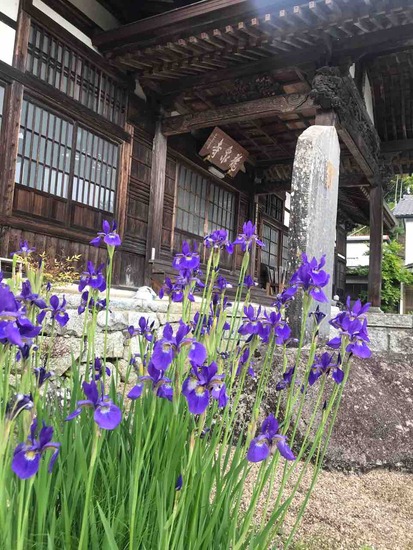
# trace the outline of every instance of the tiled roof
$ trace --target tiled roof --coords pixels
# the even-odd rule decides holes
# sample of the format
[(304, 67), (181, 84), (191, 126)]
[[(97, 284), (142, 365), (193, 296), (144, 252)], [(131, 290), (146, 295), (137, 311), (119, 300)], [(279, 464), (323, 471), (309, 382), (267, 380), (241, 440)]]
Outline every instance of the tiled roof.
[(397, 218), (413, 217), (413, 195), (405, 194), (396, 206), (393, 213)]

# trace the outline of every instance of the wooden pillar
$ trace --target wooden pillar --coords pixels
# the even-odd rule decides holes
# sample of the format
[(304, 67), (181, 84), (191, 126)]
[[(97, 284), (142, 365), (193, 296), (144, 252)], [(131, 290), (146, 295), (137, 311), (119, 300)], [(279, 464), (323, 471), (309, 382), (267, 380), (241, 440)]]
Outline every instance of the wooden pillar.
[(16, 164), (19, 140), (20, 116), (23, 98), (23, 85), (15, 81), (7, 87), (5, 97), (3, 111), (4, 112), (2, 134), (3, 139), (0, 145), (0, 158), (3, 166), (2, 171), (2, 186), (1, 184), (2, 199), (0, 209), (3, 214), (10, 216), (12, 212)]
[(121, 236), (123, 238), (125, 232), (128, 201), (128, 190), (130, 174), (132, 155), (133, 144), (134, 126), (130, 124), (125, 124), (125, 130), (130, 134), (130, 141), (126, 141), (121, 145), (120, 164), (120, 175), (118, 184), (117, 197), (116, 218), (118, 222), (118, 232)]
[(167, 139), (163, 134), (161, 130), (161, 123), (159, 120), (156, 125), (155, 134), (153, 143), (149, 206), (147, 238), (146, 247), (145, 282), (150, 286), (152, 271), (153, 261), (159, 259), (162, 236), (164, 195), (167, 153)]
[(380, 308), (381, 302), (382, 266), (383, 223), (383, 191), (381, 182), (376, 186), (370, 189), (370, 246), (369, 265), (368, 288), (368, 299), (374, 307)]
[[(250, 197), (248, 217), (256, 226), (257, 232), (259, 231), (258, 222), (258, 196), (251, 192)], [(257, 273), (256, 271), (257, 265), (257, 248), (255, 243), (254, 243), (251, 250), (251, 253), (249, 269), (249, 274), (255, 281)], [(258, 277), (259, 275), (260, 267), (258, 267)]]

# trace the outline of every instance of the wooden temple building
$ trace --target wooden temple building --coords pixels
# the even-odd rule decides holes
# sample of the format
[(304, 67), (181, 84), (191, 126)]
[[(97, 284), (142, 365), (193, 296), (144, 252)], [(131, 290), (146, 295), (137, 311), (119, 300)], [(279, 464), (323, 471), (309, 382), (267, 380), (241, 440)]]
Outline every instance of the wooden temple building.
[[(393, 228), (395, 220), (383, 200), (383, 190), (395, 173), (411, 173), (413, 160), (413, 1), (407, 0), (185, 0), (0, 0), (0, 256), (7, 258), (23, 238), (50, 255), (77, 255), (97, 261), (104, 251), (87, 245), (104, 219), (117, 219), (123, 241), (115, 267), (115, 283), (127, 287), (159, 283), (170, 268), (171, 258), (184, 239), (201, 243), (204, 233), (224, 226), (234, 238), (246, 219), (254, 219), (267, 248), (255, 255), (254, 274), (261, 283), (262, 293), (276, 291), (283, 282), (288, 258), (294, 251), (288, 236), (302, 223), (296, 213), (300, 198), (293, 185), (300, 185), (295, 158), (298, 139), (313, 126), (334, 128), (339, 140), (339, 167), (334, 176), (338, 182), (338, 203), (331, 209), (318, 204), (313, 216), (334, 219), (335, 229), (328, 237), (335, 248), (334, 293), (345, 294), (345, 234), (358, 223), (371, 226), (369, 293), (374, 305), (380, 305), (382, 231)], [(225, 269), (230, 279), (241, 258), (225, 257)]]

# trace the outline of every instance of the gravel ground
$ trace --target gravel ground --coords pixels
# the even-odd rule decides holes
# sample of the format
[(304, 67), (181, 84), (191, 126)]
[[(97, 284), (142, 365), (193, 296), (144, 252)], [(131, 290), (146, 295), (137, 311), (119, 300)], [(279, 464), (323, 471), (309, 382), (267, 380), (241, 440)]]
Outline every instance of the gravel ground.
[[(413, 474), (382, 470), (375, 470), (365, 474), (349, 474), (325, 471), (321, 472), (316, 486), (295, 539), (293, 549), (298, 550), (413, 550)], [(292, 526), (300, 502), (294, 502), (286, 519), (286, 531)], [(246, 502), (255, 480), (255, 469), (248, 480)], [(309, 481), (309, 475), (305, 476), (301, 492), (296, 499), (299, 501)], [(262, 496), (256, 518), (262, 517), (261, 511), (266, 495)], [(275, 497), (277, 492), (277, 482), (273, 490)]]

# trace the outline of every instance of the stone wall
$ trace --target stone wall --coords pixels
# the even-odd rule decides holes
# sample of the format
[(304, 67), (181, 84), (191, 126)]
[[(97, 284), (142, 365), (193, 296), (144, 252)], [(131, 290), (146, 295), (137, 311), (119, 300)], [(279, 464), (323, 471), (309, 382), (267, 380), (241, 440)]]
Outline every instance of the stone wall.
[[(154, 322), (154, 328), (161, 331), (167, 320), (168, 300), (150, 299), (138, 299), (133, 297), (135, 293), (123, 292), (126, 296), (121, 298), (117, 297), (111, 300), (107, 336), (107, 362), (118, 363), (120, 371), (126, 370), (130, 354), (139, 352), (137, 338), (130, 340), (125, 337), (125, 333), (130, 325), (137, 327), (139, 320), (143, 315), (150, 323)], [(78, 361), (81, 350), (81, 340), (84, 329), (85, 313), (78, 315), (77, 308), (80, 301), (80, 294), (65, 295), (67, 302), (67, 311), (69, 315), (69, 321), (65, 327), (57, 326), (57, 332), (55, 338), (46, 337), (45, 344), (53, 346), (50, 367), (59, 377), (69, 372), (73, 359)], [(95, 348), (97, 356), (103, 356), (104, 344), (104, 332), (106, 321), (106, 311), (98, 313), (97, 322), (97, 331), (95, 335)], [(181, 304), (172, 304), (169, 313), (169, 321), (175, 330), (181, 317)], [(81, 362), (86, 361), (87, 351), (87, 341), (84, 346)], [(194, 314), (198, 304), (193, 304)]]
[(371, 342), (371, 348), (373, 352), (387, 353), (386, 352), (406, 354), (413, 354), (413, 315), (409, 314), (404, 315), (379, 313), (369, 313), (368, 318), (369, 334)]
[[(154, 328), (161, 331), (167, 320), (168, 301), (156, 299), (138, 299), (135, 292), (123, 292), (111, 299), (107, 340), (107, 361), (112, 362), (118, 362), (121, 371), (126, 368), (130, 353), (138, 353), (137, 339), (130, 340), (125, 337), (125, 333), (130, 325), (137, 326), (141, 316), (146, 317), (150, 323), (154, 322)], [(390, 352), (401, 354), (413, 354), (413, 315), (407, 315), (372, 313), (368, 315), (370, 340), (372, 351), (382, 353)], [(85, 314), (78, 316), (77, 309), (81, 298), (77, 293), (66, 295), (67, 309), (70, 319), (65, 328), (57, 327), (58, 331), (52, 343), (53, 347), (51, 367), (59, 377), (70, 369), (73, 359), (79, 359)], [(106, 318), (106, 312), (99, 312), (97, 320), (97, 332), (95, 336), (96, 355), (103, 355), (104, 339), (104, 330)], [(173, 325), (175, 330), (181, 317), (181, 304), (172, 304), (169, 313), (169, 322)], [(194, 314), (199, 304), (194, 302), (193, 309)], [(86, 345), (82, 359), (86, 361)], [(45, 339), (46, 346), (50, 338)]]

